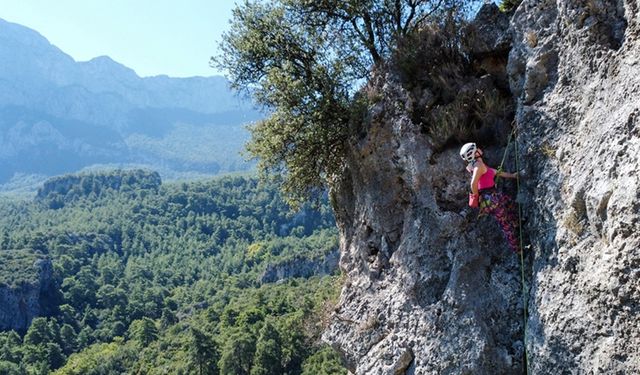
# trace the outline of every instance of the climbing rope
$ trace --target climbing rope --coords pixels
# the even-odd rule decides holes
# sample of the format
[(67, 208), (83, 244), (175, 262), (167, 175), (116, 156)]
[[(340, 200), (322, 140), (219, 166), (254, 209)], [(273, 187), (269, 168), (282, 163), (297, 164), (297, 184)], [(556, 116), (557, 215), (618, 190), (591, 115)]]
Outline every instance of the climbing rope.
[(525, 374), (529, 375), (529, 357), (526, 344), (527, 344), (527, 314), (528, 306), (526, 290), (527, 290), (526, 286), (524, 258), (522, 219), (522, 209), (521, 204), (518, 198), (520, 195), (520, 190), (519, 173), (520, 169), (519, 162), (519, 154), (517, 136), (517, 125), (514, 119), (512, 123), (512, 130), (509, 136), (501, 162), (497, 170), (497, 176), (503, 171), (503, 167), (507, 156), (512, 139), (515, 137), (514, 145), (516, 172), (516, 181), (517, 195), (516, 200), (518, 212), (518, 224), (519, 237), (521, 278), (522, 290), (523, 314), (523, 340), (524, 338), (523, 346), (525, 361)]
[[(527, 310), (528, 310), (526, 294), (526, 284), (524, 268), (524, 257), (522, 219), (522, 209), (520, 201), (516, 196), (516, 201), (518, 209), (520, 253), (521, 277), (522, 288), (523, 310), (523, 324), (524, 338), (523, 347), (525, 358), (525, 364), (526, 374), (529, 375), (529, 358), (527, 348)], [(520, 194), (519, 171), (520, 171), (519, 164), (519, 156), (517, 136), (514, 144), (516, 169), (517, 173), (516, 178), (517, 196), (521, 195)], [(516, 130), (515, 125), (509, 139), (509, 143), (512, 137)], [(505, 157), (506, 155), (506, 149), (505, 151)], [(504, 163), (504, 156), (503, 161)]]
[[(498, 172), (502, 172), (503, 170), (503, 166), (506, 159), (507, 153), (508, 155), (509, 146), (514, 135), (516, 130), (515, 123), (515, 119), (513, 123), (512, 121), (512, 130), (509, 136), (507, 144), (500, 164), (498, 168)], [(517, 139), (516, 141), (516, 165), (517, 163)]]
[[(516, 175), (516, 180), (517, 194), (516, 200), (518, 211), (518, 223), (520, 255), (522, 293), (523, 309), (523, 318), (524, 338), (523, 347), (525, 359), (525, 363), (524, 363), (527, 375), (529, 374), (529, 358), (526, 343), (527, 345), (527, 315), (528, 305), (526, 295), (526, 282), (524, 268), (524, 255), (522, 227), (522, 209), (520, 201), (517, 198), (520, 194), (520, 188), (519, 175)], [(497, 172), (501, 172), (509, 150), (509, 146), (515, 134), (514, 148), (515, 154), (516, 173), (519, 173), (520, 169), (519, 164), (519, 157), (518, 144), (516, 132), (516, 125), (514, 120), (512, 131), (509, 136), (502, 159)]]

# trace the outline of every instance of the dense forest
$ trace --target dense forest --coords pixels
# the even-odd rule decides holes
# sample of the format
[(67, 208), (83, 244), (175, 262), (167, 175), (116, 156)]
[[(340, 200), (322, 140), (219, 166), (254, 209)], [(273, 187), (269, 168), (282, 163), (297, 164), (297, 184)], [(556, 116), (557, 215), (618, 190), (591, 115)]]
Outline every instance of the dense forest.
[(33, 319), (25, 330), (0, 332), (0, 374), (15, 374), (335, 374), (346, 373), (334, 351), (320, 343), (319, 334), (339, 292), (340, 278), (337, 274), (285, 279), (272, 283), (261, 281), (260, 276), (269, 265), (285, 264), (295, 267), (295, 259), (321, 261), (338, 247), (334, 219), (325, 198), (314, 209), (308, 205), (293, 213), (278, 193), (277, 187), (246, 176), (235, 176), (200, 182), (162, 184), (157, 173), (141, 171), (114, 171), (58, 177), (45, 184), (32, 201), (0, 199), (0, 289), (11, 290), (38, 281), (33, 265), (48, 260), (52, 265), (50, 291), (42, 299), (44, 316)]

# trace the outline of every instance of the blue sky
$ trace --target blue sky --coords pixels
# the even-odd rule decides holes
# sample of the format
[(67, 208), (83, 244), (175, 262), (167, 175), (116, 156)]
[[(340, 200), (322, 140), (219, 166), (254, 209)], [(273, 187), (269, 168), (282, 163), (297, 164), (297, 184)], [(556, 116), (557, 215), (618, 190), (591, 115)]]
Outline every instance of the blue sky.
[(220, 74), (209, 66), (209, 58), (215, 54), (222, 32), (227, 30), (235, 0), (0, 0), (0, 18), (29, 27), (37, 31), (55, 45), (78, 61), (85, 61), (97, 56), (106, 55), (133, 69), (141, 76), (165, 74), (176, 77), (205, 76)]

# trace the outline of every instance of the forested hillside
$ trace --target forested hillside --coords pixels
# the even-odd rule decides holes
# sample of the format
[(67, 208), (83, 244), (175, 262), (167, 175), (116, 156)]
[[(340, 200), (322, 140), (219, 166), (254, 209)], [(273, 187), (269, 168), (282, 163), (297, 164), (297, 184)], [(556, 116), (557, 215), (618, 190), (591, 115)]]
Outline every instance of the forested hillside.
[[(279, 195), (275, 186), (259, 184), (256, 179), (245, 177), (227, 177), (205, 182), (162, 184), (157, 173), (138, 171), (63, 176), (49, 181), (33, 201), (0, 200), (0, 296), (11, 297), (21, 288), (31, 285), (38, 291), (38, 280), (51, 284), (40, 297), (41, 311), (47, 315), (33, 319), (30, 325), (0, 333), (0, 374), (97, 374), (120, 373), (163, 374), (345, 374), (333, 350), (319, 345), (318, 340), (326, 315), (339, 291), (339, 276), (323, 275), (265, 283), (261, 276), (267, 268), (282, 265), (295, 267), (296, 261), (321, 262), (338, 248), (334, 219), (325, 200), (316, 211), (307, 206), (297, 213), (292, 212)], [(51, 262), (54, 271), (49, 276), (32, 265)], [(15, 308), (18, 312), (25, 307), (18, 303)]]

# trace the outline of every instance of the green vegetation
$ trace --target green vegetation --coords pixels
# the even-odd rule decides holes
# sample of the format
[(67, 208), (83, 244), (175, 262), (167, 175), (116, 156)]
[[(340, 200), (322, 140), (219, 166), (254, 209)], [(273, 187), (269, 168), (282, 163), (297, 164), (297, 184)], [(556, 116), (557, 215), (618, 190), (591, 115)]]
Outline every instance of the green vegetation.
[(506, 12), (510, 12), (514, 10), (519, 6), (522, 1), (523, 0), (502, 0), (499, 6), (501, 11)]
[(66, 204), (82, 198), (88, 198), (93, 200), (103, 196), (115, 192), (125, 193), (129, 196), (136, 196), (139, 194), (146, 194), (150, 192), (155, 192), (160, 188), (161, 180), (159, 173), (141, 170), (121, 171), (123, 170), (113, 170), (108, 172), (103, 172), (99, 174), (91, 173), (87, 173), (75, 175), (68, 175), (51, 178), (45, 182), (42, 188), (38, 190), (37, 199), (44, 202), (49, 208), (56, 209), (61, 208)]
[(250, 92), (256, 101), (270, 111), (270, 117), (252, 127), (252, 139), (248, 147), (250, 154), (259, 159), (259, 169), (264, 172), (273, 172), (284, 177), (283, 188), (291, 202), (301, 202), (323, 190), (323, 186), (343, 169), (347, 142), (362, 123), (363, 97), (356, 91), (375, 66), (381, 68), (396, 48), (399, 41), (416, 32), (426, 23), (438, 23), (442, 19), (456, 19), (455, 15), (464, 13), (461, 8), (474, 0), (456, 0), (443, 2), (438, 0), (370, 0), (366, 1), (310, 0), (248, 0), (234, 10), (230, 31), (224, 37), (221, 46), (222, 54), (214, 59), (220, 67), (229, 71), (232, 87)]
[[(0, 287), (18, 288), (23, 285), (36, 285), (38, 281), (38, 272), (37, 261), (45, 257), (31, 250), (7, 250), (5, 251), (0, 251)], [(3, 235), (6, 241), (8, 235)], [(4, 241), (0, 238), (0, 244)]]
[(319, 336), (328, 306), (337, 298), (340, 286), (339, 276), (317, 276), (261, 285), (258, 278), (269, 264), (278, 264), (294, 258), (318, 259), (337, 247), (337, 235), (331, 211), (324, 198), (316, 211), (305, 205), (299, 212), (292, 212), (273, 185), (264, 185), (252, 178), (228, 177), (205, 182), (160, 184), (153, 172), (119, 172), (85, 174), (52, 179), (32, 202), (0, 200), (0, 281), (14, 280), (16, 270), (22, 272), (21, 281), (34, 282), (35, 271), (30, 268), (38, 258), (50, 258), (53, 264), (53, 283), (60, 293), (51, 298), (51, 315), (34, 319), (26, 332), (18, 333), (11, 331), (0, 333), (0, 374), (100, 374), (123, 373), (158, 374), (300, 374), (309, 372), (339, 374), (346, 373), (334, 352), (319, 344)]
[[(506, 54), (487, 57), (474, 52), (480, 32), (472, 23), (468, 23), (460, 13), (451, 12), (439, 21), (428, 24), (399, 40), (389, 62), (390, 69), (398, 73), (398, 78), (405, 89), (412, 105), (406, 108), (414, 124), (418, 125), (429, 136), (436, 151), (446, 148), (452, 144), (459, 144), (473, 140), (485, 144), (493, 144), (504, 136), (504, 131), (513, 118), (512, 94), (495, 73), (506, 66)], [(372, 97), (379, 96), (383, 89), (371, 82), (367, 89), (367, 94)]]

